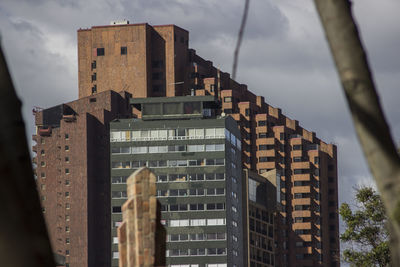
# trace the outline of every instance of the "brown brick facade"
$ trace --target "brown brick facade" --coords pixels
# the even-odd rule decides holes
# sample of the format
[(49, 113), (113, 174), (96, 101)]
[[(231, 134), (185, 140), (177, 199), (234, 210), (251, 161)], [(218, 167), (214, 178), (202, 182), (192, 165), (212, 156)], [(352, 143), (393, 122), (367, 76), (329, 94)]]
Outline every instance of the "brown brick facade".
[(108, 91), (92, 97), (88, 97), (58, 106), (52, 110), (44, 110), (36, 113), (37, 134), (33, 136), (33, 140), (37, 142), (33, 149), (38, 152), (34, 160), (37, 164), (36, 171), (38, 189), (54, 252), (66, 256), (66, 262), (71, 266), (106, 266), (110, 264), (109, 251), (110, 200), (109, 189), (110, 185), (109, 170), (109, 132), (107, 122), (117, 117), (126, 116), (131, 113), (128, 104), (129, 94), (125, 93), (118, 94), (114, 92)]

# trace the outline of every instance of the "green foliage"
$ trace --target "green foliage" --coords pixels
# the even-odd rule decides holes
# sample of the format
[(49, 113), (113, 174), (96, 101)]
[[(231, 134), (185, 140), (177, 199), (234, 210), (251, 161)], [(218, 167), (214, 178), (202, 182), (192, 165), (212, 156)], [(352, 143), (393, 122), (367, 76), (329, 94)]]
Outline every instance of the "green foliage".
[(388, 236), (386, 225), (387, 220), (384, 207), (380, 197), (372, 188), (368, 187), (358, 188), (356, 194), (357, 208), (354, 212), (347, 203), (343, 203), (340, 207), (339, 212), (346, 226), (346, 231), (339, 237), (345, 244), (346, 249), (343, 252), (344, 261), (349, 263), (353, 266), (387, 266), (390, 262), (390, 254)]

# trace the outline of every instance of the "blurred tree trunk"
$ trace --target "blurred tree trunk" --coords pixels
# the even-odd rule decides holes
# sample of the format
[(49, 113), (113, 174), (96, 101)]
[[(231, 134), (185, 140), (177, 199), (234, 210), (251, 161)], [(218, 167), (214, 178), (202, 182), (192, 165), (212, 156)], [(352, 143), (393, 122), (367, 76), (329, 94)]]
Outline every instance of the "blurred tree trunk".
[(392, 262), (393, 266), (400, 266), (400, 160), (383, 113), (368, 64), (365, 52), (361, 43), (356, 25), (352, 17), (351, 4), (348, 0), (314, 0), (316, 6), (329, 43), (330, 47), (352, 115), (355, 128), (370, 169), (374, 177), (383, 200), (390, 223), (390, 230)]
[(48, 236), (44, 219), (42, 213), (33, 173), (29, 150), (25, 133), (25, 128), (21, 113), (21, 104), (15, 92), (3, 53), (0, 46), (0, 168), (0, 208), (1, 212), (0, 221), (0, 266), (24, 267), (28, 266), (37, 267), (54, 267), (55, 265)]

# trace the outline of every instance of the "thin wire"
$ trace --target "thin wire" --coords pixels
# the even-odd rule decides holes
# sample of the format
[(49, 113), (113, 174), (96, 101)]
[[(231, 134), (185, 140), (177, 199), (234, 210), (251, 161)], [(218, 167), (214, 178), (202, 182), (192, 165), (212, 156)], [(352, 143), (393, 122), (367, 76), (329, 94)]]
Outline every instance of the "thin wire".
[(232, 79), (235, 80), (236, 76), (237, 67), (238, 61), (238, 57), (241, 44), (243, 37), (245, 27), (247, 19), (248, 12), (250, 0), (246, 0), (245, 3), (244, 11), (242, 17), (242, 19), (239, 31), (238, 36), (236, 47), (234, 53), (234, 58), (232, 72)]

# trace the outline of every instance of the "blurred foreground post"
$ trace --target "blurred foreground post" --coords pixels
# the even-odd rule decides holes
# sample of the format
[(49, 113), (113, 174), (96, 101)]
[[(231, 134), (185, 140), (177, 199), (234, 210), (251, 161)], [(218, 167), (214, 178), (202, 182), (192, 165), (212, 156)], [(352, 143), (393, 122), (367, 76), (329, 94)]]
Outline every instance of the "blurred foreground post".
[(352, 115), (355, 128), (370, 169), (374, 177), (382, 197), (389, 220), (390, 227), (392, 266), (400, 266), (400, 161), (381, 107), (364, 50), (359, 37), (357, 28), (352, 17), (351, 4), (348, 0), (314, 0), (329, 43), (330, 47)]
[(0, 208), (1, 212), (0, 223), (0, 266), (24, 267), (28, 266), (33, 267), (54, 267), (55, 265), (44, 219), (42, 213), (33, 173), (29, 151), (26, 137), (24, 124), (21, 113), (21, 103), (15, 92), (2, 50), (0, 49), (0, 162)]
[(128, 199), (122, 207), (123, 217), (123, 221), (121, 225), (118, 229), (119, 247), (119, 267), (137, 267), (141, 266), (146, 267), (161, 266), (165, 266), (165, 253), (166, 241), (165, 230), (160, 221), (161, 213), (159, 205), (156, 198), (156, 179), (154, 174), (147, 168), (143, 167), (132, 174), (127, 180), (127, 193)]

